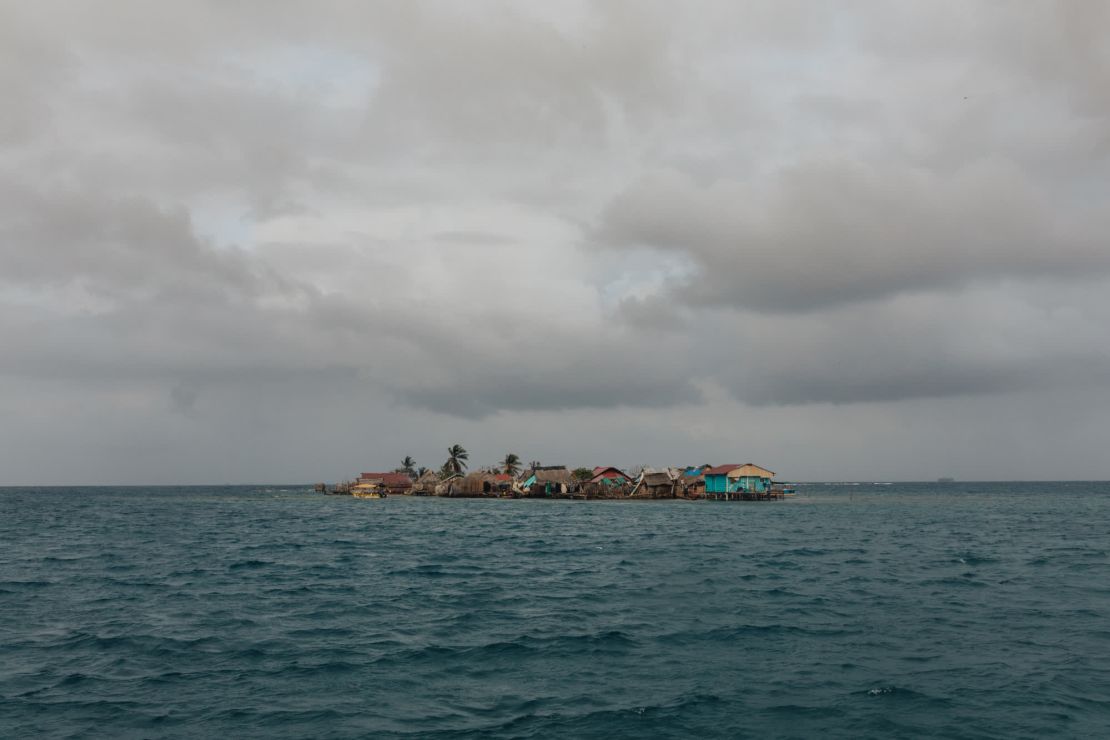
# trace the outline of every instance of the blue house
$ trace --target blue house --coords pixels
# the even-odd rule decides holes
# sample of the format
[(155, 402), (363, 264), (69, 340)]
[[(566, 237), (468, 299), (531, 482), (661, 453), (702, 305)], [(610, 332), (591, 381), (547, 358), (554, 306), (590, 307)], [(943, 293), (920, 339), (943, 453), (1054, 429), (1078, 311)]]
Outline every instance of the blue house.
[(771, 490), (774, 472), (753, 464), (749, 463), (716, 466), (705, 471), (706, 494), (711, 497), (715, 495), (729, 497), (734, 494), (743, 495), (757, 495), (766, 493)]

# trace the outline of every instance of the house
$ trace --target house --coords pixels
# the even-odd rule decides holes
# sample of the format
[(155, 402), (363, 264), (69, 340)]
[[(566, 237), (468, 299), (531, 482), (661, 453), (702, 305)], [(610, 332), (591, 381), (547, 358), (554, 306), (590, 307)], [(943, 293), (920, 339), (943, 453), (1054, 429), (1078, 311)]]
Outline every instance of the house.
[(738, 464), (721, 465), (705, 470), (705, 491), (708, 496), (737, 494), (757, 495), (769, 493), (775, 473), (752, 463)]
[(456, 495), (463, 477), (460, 473), (453, 473), (442, 478), (435, 486), (434, 493), (438, 496), (451, 496)]
[(675, 481), (675, 495), (687, 498), (702, 498), (705, 494), (705, 472), (711, 467), (707, 465), (700, 465), (683, 468), (669, 468), (670, 475)]
[(575, 482), (572, 473), (563, 466), (547, 466), (536, 468), (526, 475), (520, 485), (521, 489), (528, 492), (532, 496), (550, 496), (569, 493), (575, 488)]
[(394, 472), (384, 473), (362, 472), (359, 477), (357, 483), (363, 490), (374, 489), (381, 489), (392, 494), (406, 494), (410, 493), (413, 485), (412, 481), (407, 474)]
[(502, 473), (478, 471), (470, 473), (461, 480), (459, 489), (463, 494), (471, 496), (499, 496), (511, 490), (513, 481), (512, 476)]
[(645, 470), (637, 488), (640, 492), (651, 498), (675, 498), (677, 487), (677, 479), (668, 471), (650, 472)]
[(471, 497), (489, 493), (492, 489), (488, 473), (480, 471), (472, 471), (461, 478), (458, 482), (456, 493), (459, 495)]
[(439, 482), (439, 477), (437, 473), (431, 470), (427, 470), (414, 481), (412, 491), (413, 495), (433, 495)]
[(617, 486), (625, 484), (630, 484), (634, 482), (632, 478), (615, 467), (595, 467), (592, 472), (592, 477), (587, 481), (591, 484), (602, 484), (612, 486)]

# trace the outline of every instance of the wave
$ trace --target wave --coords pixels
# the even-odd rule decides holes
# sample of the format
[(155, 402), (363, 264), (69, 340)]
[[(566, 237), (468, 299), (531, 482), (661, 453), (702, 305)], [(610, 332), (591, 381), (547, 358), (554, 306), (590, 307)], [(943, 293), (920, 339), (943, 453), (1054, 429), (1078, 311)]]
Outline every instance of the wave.
[(813, 485), (804, 507), (769, 505), (646, 507), (576, 505), (493, 507), (416, 499), (353, 517), (341, 501), (299, 493), (252, 494), (248, 488), (91, 493), (60, 507), (57, 497), (17, 494), (0, 519), (0, 737), (412, 737), (972, 737), (1103, 736), (1110, 674), (1099, 659), (1110, 643), (1105, 617), (1110, 485), (1069, 488), (1066, 505), (1045, 499), (1043, 487), (977, 484), (975, 496), (924, 496), (929, 484), (849, 489)]

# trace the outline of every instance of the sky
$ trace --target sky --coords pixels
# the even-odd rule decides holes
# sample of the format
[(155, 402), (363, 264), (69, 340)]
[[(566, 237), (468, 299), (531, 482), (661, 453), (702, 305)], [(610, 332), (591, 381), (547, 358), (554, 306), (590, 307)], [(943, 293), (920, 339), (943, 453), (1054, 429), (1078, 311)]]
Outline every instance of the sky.
[(575, 467), (757, 462), (787, 480), (1110, 479), (1110, 3), (844, 0), (536, 2), (0, 2), (0, 484), (164, 484), (334, 481), (398, 465), (405, 455), (437, 468), (455, 442), (469, 449), (472, 467), (495, 463), (506, 455)]

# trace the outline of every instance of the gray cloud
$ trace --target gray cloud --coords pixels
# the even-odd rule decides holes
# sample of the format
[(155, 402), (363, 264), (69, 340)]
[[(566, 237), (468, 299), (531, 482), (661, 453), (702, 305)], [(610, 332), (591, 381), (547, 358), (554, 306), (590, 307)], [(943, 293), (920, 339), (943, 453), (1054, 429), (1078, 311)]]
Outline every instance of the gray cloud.
[[(1110, 357), (1105, 344), (1105, 323), (1110, 317), (1110, 305), (1099, 296), (1105, 283), (1044, 280), (1022, 285), (1035, 295), (1025, 298), (1014, 298), (1008, 285), (963, 294), (939, 293), (909, 295), (881, 304), (860, 304), (822, 312), (819, 318), (805, 314), (734, 316), (714, 322), (717, 336), (728, 337), (728, 344), (712, 343), (702, 353), (707, 365), (719, 369), (713, 377), (744, 401), (760, 405), (877, 402), (1037, 390), (1104, 386), (1110, 375)], [(1060, 311), (1063, 302), (1080, 311)]]
[(678, 174), (668, 173), (640, 181), (616, 198), (606, 211), (598, 238), (607, 245), (675, 250), (692, 258), (701, 271), (682, 294), (689, 302), (730, 305), (768, 311), (805, 311), (853, 301), (874, 299), (914, 290), (957, 287), (971, 282), (1016, 276), (1077, 275), (1110, 271), (1110, 252), (1105, 243), (1107, 219), (1099, 207), (1063, 208), (1012, 167), (989, 162), (974, 163), (948, 175), (902, 167), (875, 168), (841, 162), (801, 166), (775, 176), (750, 183), (719, 182), (703, 187)]
[[(492, 461), (511, 443), (528, 458), (627, 464), (763, 456), (785, 470), (868, 474), (879, 450), (891, 476), (920, 474), (914, 460), (930, 450), (957, 459), (961, 451), (943, 442), (954, 424), (981, 431), (991, 416), (1057, 429), (1082, 416), (1084, 437), (1035, 432), (982, 448), (983, 476), (1036, 443), (1067, 461), (1110, 428), (1075, 399), (1084, 392), (1103, 409), (1110, 382), (1110, 249), (1107, 245), (1110, 59), (1105, 7), (1067, 2), (1012, 6), (940, 2), (921, 7), (872, 2), (827, 7), (776, 2), (504, 4), (499, 5), (195, 3), (156, 6), (121, 0), (97, 6), (51, 1), (0, 6), (0, 413), (0, 469), (16, 481), (328, 478), (414, 452), (424, 462), (457, 439)], [(910, 414), (923, 426), (902, 449), (894, 432)]]
[(10, 182), (0, 184), (3, 220), (0, 224), (0, 281), (17, 283), (22, 285), (83, 283), (86, 288), (120, 297), (123, 293), (190, 288), (222, 296), (228, 291), (256, 291), (259, 279), (247, 257), (237, 250), (216, 250), (196, 238), (186, 209), (164, 209), (139, 196), (110, 197), (100, 193), (69, 188), (34, 191)]
[(676, 348), (650, 348), (650, 344), (631, 337), (615, 336), (572, 338), (537, 336), (493, 350), (487, 355), (458, 343), (453, 346), (442, 345), (447, 372), (441, 380), (402, 387), (399, 392), (411, 403), (435, 411), (480, 418), (499, 411), (631, 407), (666, 407), (698, 401), (700, 395), (687, 374), (689, 356)]

